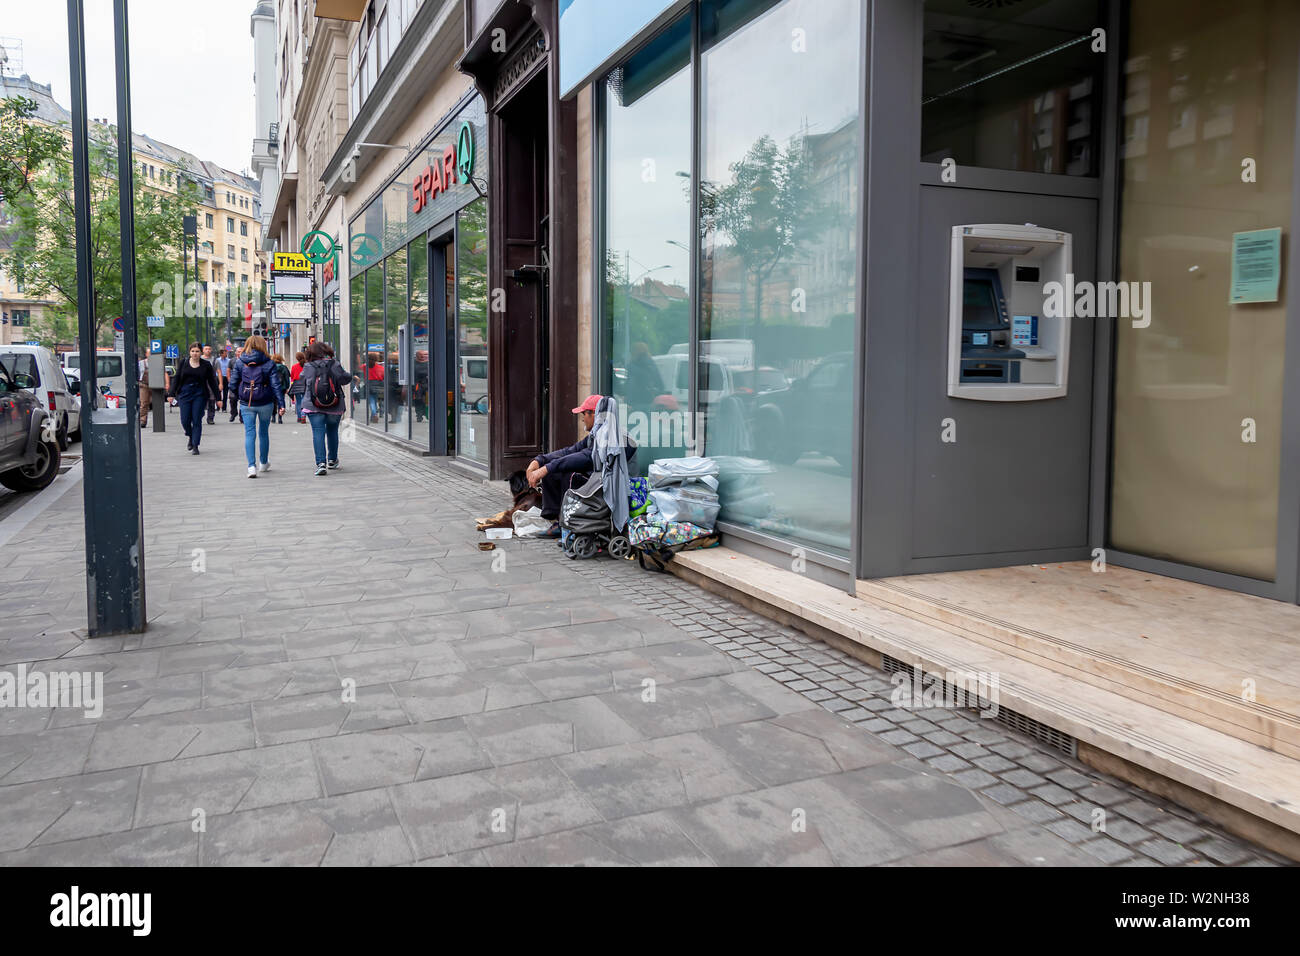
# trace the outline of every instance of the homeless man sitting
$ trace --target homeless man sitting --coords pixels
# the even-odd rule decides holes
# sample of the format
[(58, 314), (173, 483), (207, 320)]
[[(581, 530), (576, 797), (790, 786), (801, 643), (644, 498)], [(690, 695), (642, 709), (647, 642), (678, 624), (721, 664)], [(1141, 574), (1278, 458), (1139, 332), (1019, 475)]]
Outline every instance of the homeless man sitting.
[[(559, 537), (558, 517), (564, 492), (572, 486), (580, 486), (590, 477), (594, 466), (593, 431), (597, 408), (602, 399), (600, 395), (591, 395), (578, 407), (572, 410), (580, 419), (587, 433), (581, 441), (568, 447), (544, 453), (533, 459), (527, 466), (526, 474), (529, 484), (535, 488), (540, 487), (542, 494), (541, 515), (555, 522), (550, 532), (553, 537)], [(624, 448), (628, 474), (632, 473), (636, 444), (628, 437)]]

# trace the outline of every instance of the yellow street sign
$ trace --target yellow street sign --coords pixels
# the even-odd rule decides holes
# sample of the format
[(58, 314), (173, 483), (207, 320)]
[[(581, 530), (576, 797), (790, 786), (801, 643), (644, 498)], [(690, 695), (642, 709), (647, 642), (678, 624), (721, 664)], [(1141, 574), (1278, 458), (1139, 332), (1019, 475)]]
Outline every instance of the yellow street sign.
[(279, 272), (309, 273), (312, 267), (306, 256), (299, 253), (285, 252), (275, 252), (273, 258), (272, 271)]

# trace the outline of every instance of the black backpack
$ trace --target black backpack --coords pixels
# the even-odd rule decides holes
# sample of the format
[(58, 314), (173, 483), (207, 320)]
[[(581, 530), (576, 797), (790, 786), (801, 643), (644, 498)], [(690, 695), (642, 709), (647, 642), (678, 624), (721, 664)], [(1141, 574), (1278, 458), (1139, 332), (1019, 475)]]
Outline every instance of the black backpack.
[(319, 364), (314, 363), (315, 371), (311, 384), (311, 402), (314, 407), (321, 410), (330, 409), (337, 405), (340, 397), (338, 387), (334, 379), (334, 361), (328, 359)]
[(240, 401), (247, 406), (257, 406), (270, 403), (274, 397), (270, 382), (269, 374), (271, 370), (271, 363), (265, 362), (257, 365), (244, 364), (240, 385)]

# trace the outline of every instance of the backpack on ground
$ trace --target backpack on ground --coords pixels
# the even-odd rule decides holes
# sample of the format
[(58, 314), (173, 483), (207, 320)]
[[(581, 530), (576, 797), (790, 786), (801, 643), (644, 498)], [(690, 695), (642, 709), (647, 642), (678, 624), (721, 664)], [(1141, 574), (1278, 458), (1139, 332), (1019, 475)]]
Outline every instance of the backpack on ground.
[(334, 376), (334, 368), (335, 364), (333, 360), (326, 360), (319, 364), (313, 363), (315, 373), (312, 378), (310, 395), (312, 405), (319, 410), (324, 410), (332, 408), (338, 404), (340, 397), (339, 389)]
[(257, 365), (251, 365), (245, 364), (242, 374), (239, 391), (239, 399), (241, 403), (251, 407), (268, 404), (273, 401), (274, 395), (270, 383), (270, 363), (262, 363)]

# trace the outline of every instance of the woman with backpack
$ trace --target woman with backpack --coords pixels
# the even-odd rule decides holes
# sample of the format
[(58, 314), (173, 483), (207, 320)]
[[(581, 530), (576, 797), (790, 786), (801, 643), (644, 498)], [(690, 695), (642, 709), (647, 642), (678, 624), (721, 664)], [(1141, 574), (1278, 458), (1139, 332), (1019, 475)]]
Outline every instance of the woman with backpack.
[(304, 351), (300, 351), (295, 354), (295, 363), (290, 369), (290, 377), (291, 383), (288, 394), (294, 398), (297, 423), (301, 424), (308, 423), (302, 412), (304, 390), (304, 383), (300, 380), (306, 358)]
[(302, 409), (311, 424), (316, 465), (315, 476), (322, 476), (339, 467), (338, 452), (340, 423), (346, 410), (346, 395), (352, 376), (334, 360), (332, 350), (322, 343), (314, 342), (309, 345), (306, 352), (307, 363), (304, 367), (300, 380), (304, 386)]
[[(256, 478), (259, 472), (269, 471), (269, 425), (272, 415), (278, 410), (281, 416), (284, 411), (284, 398), (280, 378), (268, 353), (266, 339), (254, 334), (246, 340), (242, 356), (231, 365), (231, 390), (245, 428), (245, 448), (249, 478)], [(260, 434), (261, 445), (260, 467), (255, 456), (257, 438)]]

